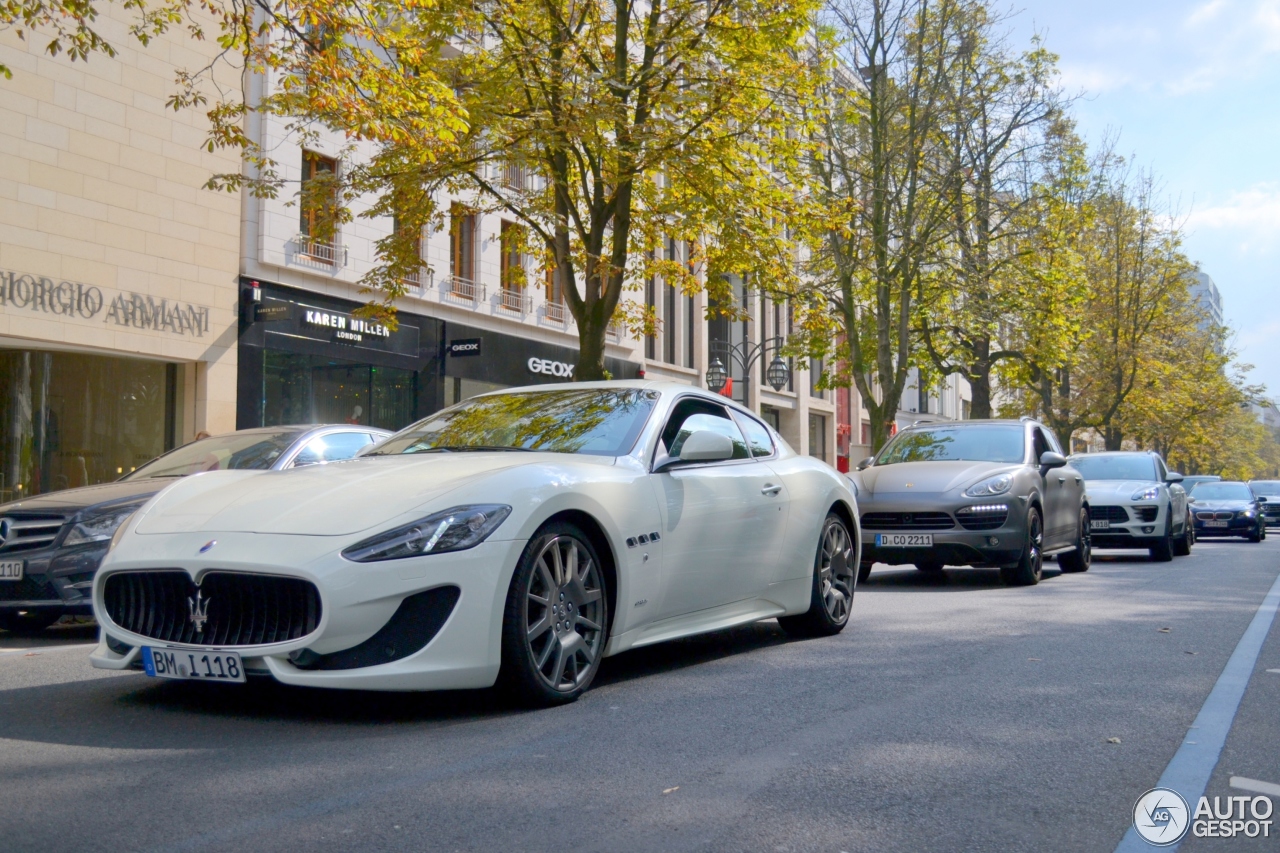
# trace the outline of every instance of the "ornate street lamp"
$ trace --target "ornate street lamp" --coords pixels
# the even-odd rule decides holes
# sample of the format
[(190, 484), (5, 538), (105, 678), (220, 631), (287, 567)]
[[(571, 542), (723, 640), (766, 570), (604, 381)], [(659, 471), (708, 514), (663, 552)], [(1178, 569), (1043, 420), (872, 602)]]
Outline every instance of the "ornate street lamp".
[(706, 380), (708, 388), (715, 393), (719, 393), (725, 386), (727, 382), (728, 376), (727, 370), (719, 358), (714, 358), (706, 374)]
[(786, 362), (780, 356), (775, 355), (766, 372), (766, 379), (769, 385), (776, 391), (781, 391), (788, 383), (790, 376), (790, 371)]

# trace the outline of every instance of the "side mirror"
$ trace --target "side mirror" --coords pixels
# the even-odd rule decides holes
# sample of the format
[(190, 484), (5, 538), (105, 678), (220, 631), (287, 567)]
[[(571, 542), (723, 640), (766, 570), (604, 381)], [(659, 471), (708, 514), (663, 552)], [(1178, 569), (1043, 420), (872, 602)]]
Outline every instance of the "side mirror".
[(856, 466), (856, 470), (861, 471), (871, 466), (875, 458), (873, 455), (860, 461)]
[(1169, 471), (1166, 476), (1166, 482), (1171, 484), (1180, 483), (1184, 480), (1184, 475), (1177, 472)]
[(733, 441), (725, 435), (708, 430), (697, 430), (688, 435), (681, 446), (680, 451), (677, 457), (666, 456), (660, 459), (654, 467), (655, 473), (683, 464), (718, 461), (731, 459), (734, 451)]
[(1059, 453), (1052, 451), (1047, 451), (1041, 455), (1039, 462), (1042, 473), (1051, 469), (1066, 466), (1066, 459)]

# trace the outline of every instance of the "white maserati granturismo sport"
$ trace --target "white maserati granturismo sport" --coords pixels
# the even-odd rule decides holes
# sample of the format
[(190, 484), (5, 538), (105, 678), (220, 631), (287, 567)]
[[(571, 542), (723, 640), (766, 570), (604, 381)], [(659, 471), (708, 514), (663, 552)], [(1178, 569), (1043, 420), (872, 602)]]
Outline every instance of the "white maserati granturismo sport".
[(539, 386), (481, 395), (416, 423), (348, 462), (271, 472), (220, 471), (184, 478), (158, 494), (119, 528), (93, 584), (93, 606), (103, 632), (91, 662), (105, 669), (141, 669), (153, 677), (236, 683), (259, 674), (293, 685), (382, 690), (431, 690), (501, 686), (529, 705), (571, 701), (589, 687), (603, 657), (640, 646), (774, 617), (788, 633), (800, 636), (835, 634), (849, 620), (860, 554), (856, 502), (847, 480), (819, 461), (798, 455), (757, 416), (725, 399), (684, 385), (639, 381)]

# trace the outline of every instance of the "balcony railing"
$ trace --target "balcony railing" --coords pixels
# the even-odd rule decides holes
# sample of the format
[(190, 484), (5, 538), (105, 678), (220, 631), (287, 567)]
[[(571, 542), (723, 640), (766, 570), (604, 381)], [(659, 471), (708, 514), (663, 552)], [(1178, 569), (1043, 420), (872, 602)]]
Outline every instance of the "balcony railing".
[(345, 246), (331, 242), (317, 240), (305, 234), (299, 234), (293, 240), (296, 247), (296, 257), (302, 260), (330, 266), (345, 266), (347, 262), (347, 250)]
[(521, 314), (522, 316), (528, 313), (532, 307), (532, 299), (530, 295), (521, 290), (503, 287), (498, 295), (497, 305), (504, 310)]
[(569, 315), (566, 306), (563, 302), (552, 301), (548, 301), (545, 306), (545, 315), (548, 321), (556, 323), (565, 324)]
[(401, 281), (413, 290), (421, 290), (423, 281), (425, 277), (423, 268), (420, 267), (402, 276)]
[(456, 276), (450, 276), (443, 281), (442, 288), (445, 297), (458, 301), (471, 303), (473, 306), (479, 303), (484, 297), (484, 290), (483, 286), (469, 279)]

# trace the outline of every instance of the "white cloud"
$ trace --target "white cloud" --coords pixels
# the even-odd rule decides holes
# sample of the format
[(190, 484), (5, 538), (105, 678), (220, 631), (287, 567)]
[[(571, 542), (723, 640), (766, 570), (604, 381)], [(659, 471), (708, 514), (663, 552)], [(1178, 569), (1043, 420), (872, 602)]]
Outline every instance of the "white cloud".
[(1247, 190), (1235, 193), (1225, 202), (1192, 211), (1187, 220), (1188, 227), (1196, 231), (1229, 229), (1245, 240), (1280, 238), (1280, 184), (1261, 184)]

